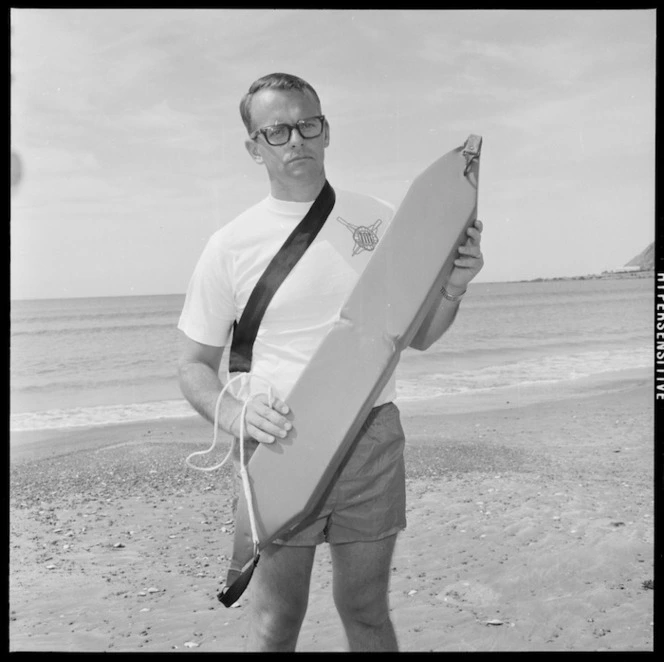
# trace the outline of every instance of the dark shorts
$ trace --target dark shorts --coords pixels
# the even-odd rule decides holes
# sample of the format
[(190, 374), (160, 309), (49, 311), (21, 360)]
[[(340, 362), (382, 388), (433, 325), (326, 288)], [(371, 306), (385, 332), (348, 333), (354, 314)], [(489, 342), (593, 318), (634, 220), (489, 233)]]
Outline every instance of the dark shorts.
[(344, 463), (337, 473), (330, 489), (310, 516), (285, 538), (274, 540), (276, 544), (295, 546), (310, 546), (326, 542), (333, 543), (343, 543), (378, 540), (396, 533), (406, 527), (405, 502), (405, 478), (404, 455), (405, 438), (398, 409), (394, 403), (388, 403), (372, 409)]

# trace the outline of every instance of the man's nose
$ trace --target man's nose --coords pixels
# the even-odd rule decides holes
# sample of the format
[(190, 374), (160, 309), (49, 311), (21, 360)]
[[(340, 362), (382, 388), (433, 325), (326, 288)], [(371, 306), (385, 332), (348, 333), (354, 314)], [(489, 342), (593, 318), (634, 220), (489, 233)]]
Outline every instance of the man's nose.
[(291, 131), (289, 142), (292, 146), (295, 146), (303, 144), (304, 140), (299, 131), (298, 127), (294, 126)]

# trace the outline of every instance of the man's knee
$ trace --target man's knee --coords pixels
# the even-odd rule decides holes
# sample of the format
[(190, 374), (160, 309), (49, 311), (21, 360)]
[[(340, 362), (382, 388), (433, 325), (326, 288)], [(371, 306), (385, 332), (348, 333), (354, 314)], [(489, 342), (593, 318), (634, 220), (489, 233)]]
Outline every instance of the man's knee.
[(257, 568), (250, 589), (250, 599), (252, 622), (251, 630), (256, 639), (256, 646), (266, 650), (271, 647), (287, 649), (296, 639), (307, 609), (310, 575), (315, 551), (315, 547), (285, 547), (277, 545), (271, 545), (263, 550), (263, 557)]
[(292, 600), (287, 603), (280, 604), (278, 608), (259, 602), (252, 607), (252, 621), (253, 627), (261, 638), (276, 643), (285, 643), (297, 637), (305, 615), (307, 606), (306, 601)]
[(396, 539), (395, 535), (377, 541), (352, 543), (335, 545), (332, 549), (334, 581), (334, 595), (335, 605), (344, 622), (362, 623), (371, 626), (380, 626), (389, 620), (389, 601), (388, 597), (390, 576), (390, 563)]
[(382, 626), (389, 618), (389, 606), (386, 588), (377, 586), (368, 591), (336, 589), (334, 593), (335, 606), (344, 622), (350, 621), (374, 627)]

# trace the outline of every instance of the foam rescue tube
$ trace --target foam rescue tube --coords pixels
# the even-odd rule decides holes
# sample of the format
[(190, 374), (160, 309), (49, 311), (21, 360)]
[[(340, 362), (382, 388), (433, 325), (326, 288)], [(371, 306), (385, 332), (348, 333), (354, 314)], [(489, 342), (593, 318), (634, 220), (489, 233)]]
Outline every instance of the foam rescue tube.
[(271, 444), (260, 444), (249, 461), (247, 468), (252, 495), (258, 544), (252, 539), (246, 498), (240, 494), (236, 516), (233, 554), (225, 588), (218, 598), (228, 607), (241, 595), (257, 562), (259, 550), (305, 522), (325, 493), (376, 400), (397, 366), (401, 353), (410, 343), (435, 302), (453, 267), (459, 245), (465, 242), (467, 228), (474, 223), (477, 213), (477, 194), (481, 137), (472, 134), (464, 145), (442, 156), (415, 179), (340, 312), (335, 323), (300, 376), (287, 399), (291, 411), (293, 427), (286, 437)]

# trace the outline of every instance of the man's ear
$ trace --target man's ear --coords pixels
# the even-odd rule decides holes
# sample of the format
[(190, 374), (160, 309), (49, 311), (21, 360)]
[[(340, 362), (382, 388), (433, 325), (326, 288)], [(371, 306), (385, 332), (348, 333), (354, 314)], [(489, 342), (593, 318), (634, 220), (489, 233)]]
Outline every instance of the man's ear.
[(326, 148), (329, 146), (330, 140), (330, 127), (328, 122), (326, 118), (325, 120), (324, 137), (324, 145)]
[(245, 142), (245, 147), (253, 160), (258, 164), (263, 164), (263, 158), (260, 152), (259, 147), (255, 141), (248, 138)]

